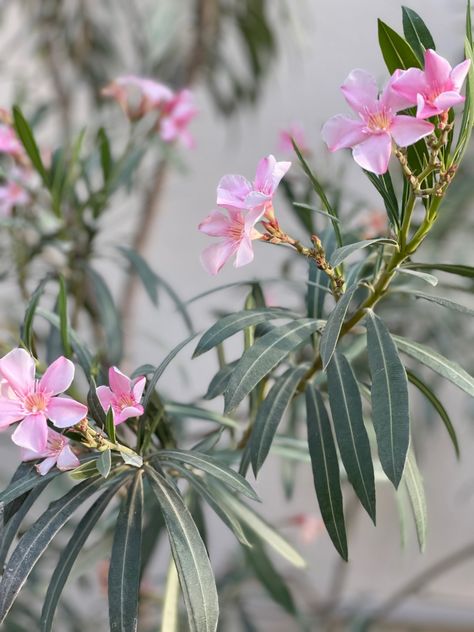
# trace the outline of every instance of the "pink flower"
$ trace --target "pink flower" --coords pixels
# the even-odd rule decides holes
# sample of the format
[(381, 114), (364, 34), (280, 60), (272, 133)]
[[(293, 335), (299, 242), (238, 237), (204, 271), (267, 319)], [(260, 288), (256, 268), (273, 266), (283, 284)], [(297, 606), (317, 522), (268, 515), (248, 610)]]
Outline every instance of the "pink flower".
[(172, 98), (163, 105), (162, 112), (162, 116), (159, 121), (158, 126), (159, 132), (162, 139), (165, 143), (171, 143), (179, 140), (185, 147), (190, 148), (194, 147), (194, 140), (188, 130), (189, 123), (197, 115), (198, 111), (194, 104), (194, 96), (190, 90), (184, 89), (175, 94)]
[(0, 153), (4, 153), (17, 157), (23, 154), (23, 148), (15, 133), (14, 129), (10, 125), (4, 124), (0, 124)]
[(226, 208), (232, 207), (239, 209), (263, 209), (264, 213), (270, 220), (274, 218), (273, 211), (273, 197), (280, 182), (291, 166), (291, 162), (277, 162), (273, 154), (261, 159), (258, 164), (254, 184), (250, 183), (243, 175), (227, 175), (220, 179), (217, 189), (217, 205)]
[(311, 153), (306, 141), (304, 129), (299, 123), (293, 123), (286, 129), (284, 129), (279, 132), (279, 142), (278, 147), (280, 151), (287, 153), (292, 153), (294, 150), (292, 142), (293, 138), (303, 155)]
[(149, 112), (162, 106), (163, 104), (172, 100), (174, 96), (173, 91), (167, 86), (151, 79), (130, 75), (119, 77), (106, 87), (102, 89), (102, 95), (114, 98), (122, 108), (125, 114), (132, 120), (136, 120), (142, 117)]
[(465, 98), (459, 94), (470, 67), (470, 60), (465, 60), (453, 69), (448, 61), (429, 48), (425, 53), (425, 67), (424, 71), (417, 68), (411, 68), (405, 71), (400, 71), (392, 84), (393, 90), (417, 106), (417, 118), (426, 118), (446, 112), (452, 107), (464, 102)]
[(392, 138), (401, 148), (411, 145), (434, 131), (434, 126), (428, 122), (404, 115), (397, 115), (397, 112), (410, 106), (409, 100), (392, 90), (392, 83), (400, 76), (397, 70), (379, 98), (375, 79), (367, 71), (355, 69), (349, 74), (341, 89), (349, 105), (359, 116), (359, 120), (340, 115), (334, 116), (325, 123), (322, 130), (322, 137), (331, 152), (346, 148), (352, 148), (354, 160), (364, 169), (377, 174), (382, 174), (387, 171), (392, 149)]
[(47, 446), (42, 450), (38, 451), (22, 448), (21, 452), (22, 456), (22, 461), (27, 461), (44, 458), (44, 460), (35, 466), (39, 474), (45, 475), (55, 464), (59, 470), (64, 471), (74, 469), (80, 465), (80, 461), (71, 449), (68, 439), (64, 435), (60, 434), (49, 428), (48, 427), (47, 440)]
[(87, 407), (71, 398), (56, 396), (69, 388), (73, 380), (75, 368), (71, 361), (61, 356), (48, 367), (41, 379), (35, 379), (35, 364), (33, 359), (24, 349), (16, 348), (0, 359), (0, 376), (4, 381), (0, 398), (0, 428), (4, 428), (17, 421), (21, 421), (12, 436), (13, 442), (22, 447), (38, 452), (44, 451), (47, 445), (48, 433), (47, 418), (58, 428), (71, 427), (87, 416)]
[(223, 237), (223, 240), (206, 248), (201, 255), (201, 263), (208, 273), (216, 275), (231, 256), (236, 255), (234, 266), (240, 267), (249, 263), (253, 260), (254, 256), (252, 245), (252, 240), (259, 239), (263, 236), (254, 227), (264, 214), (264, 208), (258, 208), (248, 211), (227, 206), (228, 217), (218, 210), (214, 211), (199, 224), (198, 229), (205, 234), (215, 237)]
[(304, 513), (300, 513), (290, 518), (289, 524), (298, 528), (299, 536), (304, 544), (310, 544), (317, 539), (320, 534), (324, 531), (324, 524), (322, 518), (316, 515)]
[(142, 415), (144, 411), (143, 407), (140, 402), (146, 382), (146, 378), (142, 376), (138, 377), (133, 381), (125, 375), (116, 367), (109, 368), (109, 380), (110, 388), (106, 386), (99, 386), (97, 389), (97, 396), (103, 408), (106, 413), (111, 407), (114, 419), (114, 424), (117, 425), (123, 422), (128, 418)]
[(10, 216), (14, 207), (20, 205), (27, 205), (30, 201), (30, 197), (26, 190), (13, 180), (4, 185), (0, 185), (0, 216), (5, 217)]

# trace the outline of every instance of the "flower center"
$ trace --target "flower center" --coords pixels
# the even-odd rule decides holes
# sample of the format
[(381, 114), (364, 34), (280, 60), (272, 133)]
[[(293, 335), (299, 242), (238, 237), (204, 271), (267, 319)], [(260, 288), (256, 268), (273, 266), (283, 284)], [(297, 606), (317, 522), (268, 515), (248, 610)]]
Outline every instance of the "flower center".
[(368, 112), (367, 114), (366, 121), (368, 129), (373, 133), (384, 132), (390, 129), (392, 123), (393, 117), (391, 111), (384, 107), (380, 110), (375, 112)]
[(136, 404), (135, 400), (132, 394), (121, 394), (117, 399), (117, 405), (120, 410), (122, 410), (125, 408), (135, 406)]
[(436, 98), (441, 94), (447, 90), (446, 86), (440, 84), (436, 82), (432, 82), (430, 85), (430, 90), (424, 96), (427, 102), (433, 104)]
[(25, 410), (29, 413), (36, 413), (45, 411), (47, 406), (48, 400), (44, 393), (31, 393), (27, 395), (24, 401), (24, 406)]
[(244, 222), (242, 218), (234, 219), (234, 220), (227, 230), (227, 235), (234, 241), (239, 241), (242, 237), (244, 230)]

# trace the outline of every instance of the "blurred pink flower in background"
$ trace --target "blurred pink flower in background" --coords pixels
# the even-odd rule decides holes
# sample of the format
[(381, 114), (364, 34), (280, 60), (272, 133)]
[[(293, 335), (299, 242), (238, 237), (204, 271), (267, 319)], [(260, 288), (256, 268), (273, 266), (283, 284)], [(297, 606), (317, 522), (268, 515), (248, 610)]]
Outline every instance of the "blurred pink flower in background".
[(185, 147), (190, 148), (195, 146), (194, 140), (189, 131), (188, 127), (193, 118), (197, 115), (198, 111), (194, 103), (194, 96), (190, 90), (185, 89), (176, 93), (172, 98), (164, 104), (161, 117), (158, 123), (159, 132), (161, 137), (164, 142), (169, 143), (176, 141), (180, 141)]
[(55, 464), (59, 470), (64, 471), (74, 469), (80, 465), (80, 461), (72, 450), (66, 437), (48, 428), (47, 441), (46, 447), (42, 450), (38, 451), (22, 448), (21, 453), (22, 457), (22, 461), (27, 461), (43, 458), (45, 459), (35, 466), (39, 474), (45, 475)]
[(410, 100), (392, 90), (392, 83), (398, 76), (399, 70), (395, 73), (379, 97), (377, 85), (373, 76), (363, 70), (357, 69), (350, 73), (341, 88), (348, 105), (358, 114), (358, 120), (341, 115), (337, 115), (328, 120), (322, 128), (322, 137), (331, 152), (346, 148), (352, 148), (354, 159), (360, 167), (376, 174), (382, 174), (387, 171), (392, 151), (392, 139), (401, 147), (409, 146), (433, 132), (434, 126), (430, 123), (411, 116), (397, 115), (398, 111), (405, 109), (411, 104)]
[(140, 376), (132, 380), (124, 374), (116, 367), (109, 368), (109, 383), (110, 387), (100, 385), (97, 389), (97, 396), (105, 412), (111, 407), (114, 419), (114, 424), (117, 425), (132, 417), (136, 417), (142, 415), (144, 411), (143, 407), (140, 403), (146, 381), (145, 376)]
[(389, 230), (389, 225), (386, 212), (378, 209), (367, 209), (358, 215), (354, 224), (355, 227), (362, 231), (361, 236), (364, 239), (369, 239), (384, 236), (386, 236)]
[(0, 217), (6, 217), (10, 216), (14, 207), (20, 205), (25, 205), (29, 203), (31, 199), (27, 191), (15, 181), (11, 180), (5, 184), (0, 186)]
[(429, 48), (425, 53), (425, 69), (412, 68), (399, 72), (392, 85), (394, 90), (403, 97), (409, 100), (411, 104), (417, 105), (417, 117), (426, 118), (446, 112), (452, 107), (465, 101), (465, 97), (459, 94), (470, 67), (470, 60), (466, 60), (452, 68), (448, 61)]
[(0, 123), (0, 153), (4, 153), (10, 155), (14, 157), (20, 157), (23, 153), (23, 148), (15, 133), (14, 129), (10, 125), (6, 124)]
[(280, 130), (279, 135), (278, 149), (285, 153), (293, 153), (294, 151), (292, 140), (293, 139), (303, 155), (307, 155), (311, 153), (309, 146), (306, 140), (306, 136), (303, 128), (300, 123), (295, 122), (289, 125), (288, 128)]
[(87, 415), (87, 407), (71, 398), (56, 396), (69, 388), (74, 378), (75, 367), (71, 361), (61, 356), (50, 365), (39, 380), (35, 379), (35, 361), (24, 349), (16, 348), (0, 359), (0, 376), (3, 380), (0, 401), (0, 428), (4, 428), (15, 422), (20, 421), (12, 436), (13, 442), (22, 447), (38, 452), (44, 451), (47, 445), (48, 431), (47, 418), (57, 427), (64, 428), (75, 425)]
[(287, 521), (289, 525), (297, 527), (299, 537), (304, 544), (310, 544), (316, 540), (320, 534), (326, 530), (322, 518), (319, 516), (314, 514), (300, 513), (293, 516)]

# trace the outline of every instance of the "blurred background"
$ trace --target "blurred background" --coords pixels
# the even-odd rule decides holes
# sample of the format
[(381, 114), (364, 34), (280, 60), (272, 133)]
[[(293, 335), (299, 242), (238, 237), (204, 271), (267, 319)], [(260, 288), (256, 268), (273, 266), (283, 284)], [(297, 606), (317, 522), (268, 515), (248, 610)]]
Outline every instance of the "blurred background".
[[(330, 155), (320, 140), (320, 127), (332, 114), (348, 111), (338, 88), (353, 67), (366, 68), (382, 82), (388, 79), (377, 41), (377, 17), (401, 32), (401, 6), (392, 0), (323, 3), (316, 0), (64, 0), (4, 0), (0, 2), (1, 108), (19, 103), (34, 125), (43, 147), (53, 149), (58, 142), (76, 136), (82, 128), (105, 127), (113, 144), (126, 143), (129, 123), (116, 105), (100, 96), (101, 89), (120, 74), (146, 76), (176, 87), (192, 87), (199, 111), (191, 127), (196, 146), (165, 157), (158, 143), (141, 163), (129, 192), (117, 194), (102, 221), (94, 253), (94, 264), (108, 282), (124, 316), (125, 368), (159, 362), (168, 350), (187, 335), (175, 302), (163, 291), (156, 309), (137, 280), (128, 277), (115, 245), (133, 245), (184, 301), (219, 285), (260, 277), (277, 278), (287, 274), (287, 252), (257, 243), (254, 264), (240, 270), (227, 265), (217, 279), (209, 277), (200, 266), (199, 253), (210, 241), (196, 229), (199, 222), (214, 208), (216, 184), (222, 175), (235, 172), (252, 179), (258, 159), (272, 152), (281, 160), (294, 160), (289, 149), (281, 146), (280, 132), (300, 127), (314, 168), (335, 196), (343, 186), (340, 207), (350, 226), (373, 228), (374, 218), (383, 213), (382, 201), (347, 155)], [(302, 629), (321, 630), (357, 629), (357, 621), (373, 608), (381, 611), (373, 630), (474, 630), (474, 535), (473, 402), (446, 384), (439, 390), (456, 428), (461, 443), (461, 459), (458, 463), (444, 430), (426, 403), (413, 397), (412, 415), (420, 468), (424, 477), (428, 503), (429, 535), (425, 554), (420, 553), (410, 524), (405, 538), (393, 492), (382, 484), (378, 489), (378, 523), (376, 529), (362, 512), (352, 511), (348, 493), (350, 564), (341, 563), (320, 523), (309, 464), (299, 465), (291, 499), (285, 498), (279, 457), (269, 460), (255, 485), (263, 501), (262, 512), (291, 539), (308, 559), (308, 570), (297, 571), (274, 559), (307, 619), (303, 625), (274, 604), (258, 581), (244, 572), (242, 582), (235, 581), (235, 570), (242, 566), (233, 537), (209, 515), (211, 559), (221, 582), (222, 630), (289, 632)], [(449, 197), (434, 239), (423, 248), (423, 261), (437, 260), (474, 265), (472, 242), (474, 196), (469, 155)], [(474, 369), (473, 330), (466, 317), (453, 315), (426, 303), (409, 309), (399, 300), (390, 322), (420, 339), (436, 338), (435, 347), (450, 357), (458, 357), (466, 370)], [(436, 40), (437, 50), (454, 64), (463, 58), (465, 7), (464, 0), (412, 0), (409, 6), (422, 16)], [(169, 397), (191, 402), (202, 396), (218, 366), (211, 356), (190, 361), (188, 349), (162, 380)], [(238, 286), (188, 304), (197, 331), (209, 326), (218, 313), (241, 308), (247, 290)], [(23, 313), (24, 303), (8, 279), (1, 287), (4, 342), (9, 341), (8, 326)], [(165, 552), (159, 551), (147, 582), (150, 629), (163, 586)], [(106, 592), (94, 598), (90, 615), (79, 608), (80, 630), (106, 630)], [(282, 224), (303, 239), (304, 230), (282, 194), (275, 208)], [(268, 300), (291, 307), (299, 305), (298, 292), (267, 284)], [(10, 477), (15, 460), (5, 436), (0, 467), (4, 483)], [(80, 569), (94, 572), (93, 587), (101, 577), (92, 553)], [(76, 629), (65, 621), (57, 629)], [(221, 412), (220, 399), (211, 404)], [(293, 277), (307, 272), (295, 268)]]

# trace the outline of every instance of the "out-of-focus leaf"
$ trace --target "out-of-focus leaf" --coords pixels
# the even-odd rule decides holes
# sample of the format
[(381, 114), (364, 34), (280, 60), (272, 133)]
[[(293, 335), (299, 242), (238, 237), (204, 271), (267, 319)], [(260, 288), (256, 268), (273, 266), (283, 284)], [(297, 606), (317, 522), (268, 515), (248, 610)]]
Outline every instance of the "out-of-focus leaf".
[(38, 304), (45, 290), (46, 285), (51, 278), (49, 275), (42, 279), (31, 296), (26, 309), (23, 322), (21, 329), (21, 338), (27, 348), (32, 352), (33, 346), (33, 323), (36, 312), (37, 312)]
[(397, 291), (407, 294), (411, 294), (418, 298), (429, 301), (447, 308), (470, 316), (474, 316), (474, 310), (468, 307), (451, 300), (445, 298), (424, 293), (417, 290), (408, 289), (402, 288), (404, 289), (397, 289)]
[(335, 221), (340, 223), (340, 219), (329, 213), (328, 212), (305, 203), (293, 202), (293, 206), (313, 212), (314, 212), (327, 218), (332, 222)]
[(422, 478), (418, 468), (412, 446), (410, 448), (407, 457), (404, 475), (403, 479), (407, 489), (414, 518), (419, 546), (422, 553), (426, 545), (427, 523), (427, 512), (426, 501)]
[(389, 244), (396, 245), (396, 243), (393, 239), (383, 238), (376, 238), (374, 239), (370, 239), (357, 242), (341, 247), (335, 250), (331, 256), (329, 262), (332, 267), (337, 267), (347, 258), (355, 252), (375, 244)]
[(404, 35), (407, 41), (411, 46), (417, 56), (420, 63), (424, 64), (424, 50), (429, 49), (436, 50), (434, 41), (430, 32), (421, 17), (414, 11), (403, 5), (402, 10)]
[(452, 264), (434, 263), (409, 263), (405, 269), (416, 270), (433, 270), (442, 271), (447, 273), (469, 278), (474, 278), (474, 267), (465, 265)]
[(371, 172), (364, 170), (364, 172), (383, 199), (387, 214), (391, 224), (396, 229), (400, 229), (400, 211), (396, 194), (393, 185), (391, 177), (389, 172), (382, 175), (377, 175)]
[(102, 126), (98, 131), (97, 135), (97, 139), (99, 148), (101, 165), (103, 178), (104, 186), (106, 186), (110, 178), (112, 172), (113, 164), (113, 160), (111, 152), (110, 142), (106, 132)]
[(71, 355), (71, 349), (69, 341), (69, 327), (67, 307), (67, 292), (64, 279), (61, 275), (59, 278), (59, 291), (57, 304), (58, 306), (58, 313), (60, 324), (60, 334), (64, 353), (68, 359)]
[(211, 421), (217, 423), (222, 426), (232, 428), (239, 428), (239, 423), (230, 417), (225, 416), (218, 413), (195, 406), (170, 402), (165, 404), (165, 409), (167, 413), (178, 417), (200, 419)]
[(119, 366), (123, 351), (122, 328), (121, 319), (109, 289), (102, 276), (96, 271), (90, 267), (87, 267), (87, 273), (94, 289), (94, 297), (106, 340), (106, 353), (110, 363)]
[(329, 401), (331, 409), (333, 422), (340, 453), (348, 478), (361, 502), (375, 524), (376, 517), (376, 507), (374, 474), (369, 441), (363, 418), (362, 404), (356, 379), (349, 363), (343, 354), (336, 352), (333, 356), (327, 368)]
[(223, 394), (227, 385), (231, 375), (238, 361), (234, 361), (234, 362), (227, 364), (220, 369), (215, 375), (212, 379), (210, 383), (206, 393), (202, 399), (211, 400), (218, 396)]
[(48, 175), (42, 161), (40, 152), (32, 131), (20, 108), (16, 104), (13, 108), (13, 119), (15, 130), (23, 146), (35, 169), (40, 176), (45, 186), (49, 188), (50, 184)]
[(367, 345), (369, 364), (372, 380), (371, 392), (372, 406), (372, 418), (376, 434), (379, 456), (382, 467), (393, 485), (397, 488), (404, 469), (409, 442), (409, 422), (408, 383), (405, 369), (399, 357), (397, 348), (384, 322), (370, 310), (367, 317)]
[(257, 340), (254, 345), (245, 352), (239, 361), (230, 379), (224, 394), (225, 398), (225, 412), (227, 413), (235, 409), (238, 405), (268, 373), (280, 363), (289, 353), (294, 351), (306, 342), (311, 335), (321, 329), (323, 321), (308, 319), (296, 319), (290, 323), (274, 329)]
[(162, 611), (161, 632), (179, 632), (179, 627), (180, 623), (179, 616), (179, 602), (180, 592), (179, 579), (175, 564), (173, 559), (171, 559), (168, 569), (163, 604)]
[(336, 348), (337, 343), (344, 319), (351, 301), (359, 285), (355, 284), (349, 287), (341, 297), (333, 310), (329, 316), (321, 337), (320, 348), (320, 352), (323, 365), (323, 369), (326, 369)]
[(139, 277), (150, 299), (155, 306), (158, 304), (158, 293), (157, 289), (159, 282), (156, 275), (145, 260), (139, 253), (132, 249), (121, 246), (117, 248), (127, 259)]

